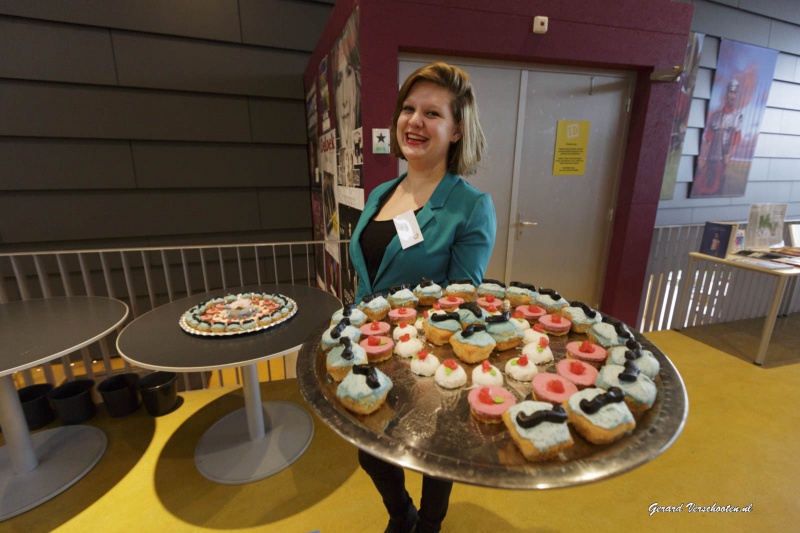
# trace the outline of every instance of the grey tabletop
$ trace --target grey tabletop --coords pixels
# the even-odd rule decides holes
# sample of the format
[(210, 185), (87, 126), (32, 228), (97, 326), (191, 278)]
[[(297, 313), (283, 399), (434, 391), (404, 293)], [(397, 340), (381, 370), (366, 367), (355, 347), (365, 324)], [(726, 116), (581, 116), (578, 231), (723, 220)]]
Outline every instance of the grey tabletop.
[[(298, 384), (306, 401), (329, 427), (356, 446), (391, 463), (436, 477), (469, 484), (508, 489), (546, 489), (572, 486), (608, 478), (635, 468), (653, 459), (669, 447), (680, 434), (688, 414), (688, 399), (682, 379), (672, 362), (649, 340), (637, 332), (632, 332), (645, 350), (650, 350), (660, 363), (658, 396), (654, 407), (638, 418), (636, 429), (615, 442), (607, 445), (593, 445), (576, 435), (575, 444), (561, 459), (538, 463), (528, 462), (516, 448), (503, 424), (481, 424), (471, 415), (467, 399), (468, 387), (448, 391), (434, 384), (433, 378), (414, 376), (409, 369), (409, 360), (396, 356), (375, 366), (394, 380), (386, 404), (371, 415), (355, 415), (347, 411), (336, 398), (336, 384), (326, 371), (325, 356), (318, 349), (322, 328), (301, 349), (297, 365)], [(568, 342), (586, 339), (586, 335), (572, 333), (563, 337), (551, 336), (550, 344), (556, 360), (539, 370), (553, 372), (555, 363), (565, 357), (565, 347)], [(530, 384), (505, 378), (505, 385), (519, 400), (530, 398)], [(519, 348), (493, 355), (490, 362), (502, 370), (510, 358), (520, 355)], [(450, 346), (439, 347), (425, 344), (441, 360), (453, 356)], [(469, 376), (476, 365), (462, 364)]]
[[(151, 369), (183, 372), (213, 370), (255, 363), (293, 351), (301, 346), (310, 333), (328, 321), (333, 313), (342, 307), (341, 302), (333, 295), (322, 290), (302, 285), (272, 284), (225, 289), (198, 294), (161, 306), (142, 315), (131, 323), (122, 331), (117, 340), (117, 348), (122, 356), (136, 365)], [(220, 296), (247, 292), (259, 292), (285, 295), (297, 303), (297, 313), (287, 321), (268, 329), (239, 335), (218, 337), (198, 336), (183, 331), (179, 325), (180, 318), (191, 307)]]
[(127, 305), (115, 299), (91, 296), (72, 296), (9, 302), (0, 306), (0, 377), (41, 364), (57, 357), (68, 354), (101, 338), (123, 322), (129, 313)]

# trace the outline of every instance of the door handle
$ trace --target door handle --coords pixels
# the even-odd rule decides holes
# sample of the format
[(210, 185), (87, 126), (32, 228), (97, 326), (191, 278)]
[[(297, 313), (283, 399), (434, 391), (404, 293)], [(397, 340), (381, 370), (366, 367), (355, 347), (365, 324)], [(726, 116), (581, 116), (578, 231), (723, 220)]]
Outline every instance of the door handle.
[(525, 220), (523, 220), (524, 214), (518, 211), (517, 218), (517, 240), (521, 239), (523, 228), (537, 226), (538, 224), (537, 222), (533, 222)]

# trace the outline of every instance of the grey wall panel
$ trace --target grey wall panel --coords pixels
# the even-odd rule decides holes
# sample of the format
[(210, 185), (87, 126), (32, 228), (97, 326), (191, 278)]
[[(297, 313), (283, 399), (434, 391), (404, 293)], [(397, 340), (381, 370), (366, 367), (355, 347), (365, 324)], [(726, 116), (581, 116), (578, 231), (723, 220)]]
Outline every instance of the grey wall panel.
[(0, 0), (0, 13), (25, 17), (113, 28), (117, 28), (148, 32), (188, 36), (199, 38), (240, 42), (239, 15), (236, 0), (134, 0), (128, 0), (123, 2), (102, 0), (37, 1)]
[(759, 136), (754, 155), (755, 157), (776, 158), (796, 158), (800, 157), (800, 137), (770, 134), (760, 134)]
[(740, 9), (764, 15), (768, 17), (784, 20), (800, 24), (800, 4), (795, 0), (738, 0), (738, 6)]
[(796, 84), (778, 81), (773, 81), (767, 103), (767, 106), (781, 108), (785, 109), (800, 110), (800, 84)]
[[(800, 135), (800, 111), (782, 110), (780, 132), (784, 134), (795, 135)], [(800, 180), (800, 175), (797, 176)]]
[(224, 97), (64, 85), (8, 81), (0, 81), (0, 135), (34, 136), (181, 140), (242, 142), (250, 140), (247, 104), (245, 97)]
[(677, 182), (692, 182), (694, 177), (695, 163), (696, 157), (690, 156), (682, 155), (679, 165), (677, 177)]
[[(717, 61), (720, 41), (720, 37), (715, 37), (714, 34), (709, 35), (703, 30), (693, 28), (693, 31), (705, 34), (701, 53), (700, 64), (699, 62), (700, 68), (715, 69)], [(696, 19), (693, 19), (693, 26), (694, 24)]]
[[(659, 202), (659, 209), (676, 209), (695, 208), (708, 205), (717, 207), (728, 206), (732, 204), (731, 198), (715, 198), (695, 199), (689, 198), (688, 194), (690, 190), (690, 183), (681, 183), (676, 185), (675, 194), (673, 199)], [(680, 184), (680, 192), (678, 186)]]
[(305, 122), (305, 101), (268, 100), (253, 98), (248, 98), (249, 104), (253, 142), (292, 144), (301, 144), (305, 146), (307, 142), (307, 136)]
[(115, 85), (116, 81), (114, 59), (108, 30), (102, 29), (86, 28), (0, 17), (0, 77)]
[(707, 99), (706, 100), (710, 99), (711, 90), (712, 82), (713, 84), (714, 71), (706, 68), (699, 68), (693, 96), (695, 98)]
[[(691, 223), (692, 212), (692, 208), (685, 208), (683, 209), (659, 209), (657, 213), (655, 224), (657, 226), (684, 225)], [(679, 189), (683, 189), (683, 194), (686, 194), (685, 190), (686, 184), (678, 184), (676, 187), (675, 194), (679, 195)]]
[(124, 86), (172, 89), (179, 90), (303, 99), (302, 75), (310, 54), (303, 52), (272, 50), (232, 44), (194, 41), (180, 38), (161, 37), (114, 31), (112, 37), (120, 84)]
[[(753, 158), (751, 164), (747, 179), (749, 183), (757, 181), (771, 181), (769, 174), (769, 159), (761, 158)], [(749, 194), (749, 190), (745, 192)]]
[(307, 151), (305, 146), (276, 146), (237, 144), (204, 144), (132, 142), (132, 148), (139, 187), (143, 188), (222, 187), (283, 187), (308, 184)]
[(268, 46), (309, 51), (313, 50), (330, 14), (331, 6), (294, 0), (239, 0), (243, 42)]
[[(114, 192), (102, 191), (75, 193), (11, 193), (0, 196), (0, 239), (5, 243), (92, 239), (108, 239), (155, 235), (181, 235), (260, 230), (259, 203), (255, 195), (246, 191), (219, 189), (203, 191), (162, 191)], [(221, 216), (220, 206), (235, 206), (235, 216)]]
[(791, 215), (800, 215), (800, 182), (792, 184), (792, 190), (790, 198), (790, 201), (794, 202), (798, 202), (798, 204), (792, 207), (796, 208)]
[(259, 200), (262, 228), (300, 228), (311, 227), (311, 205), (309, 188), (299, 189), (259, 190)]
[(701, 128), (704, 126), (706, 114), (707, 101), (702, 99), (693, 99), (691, 103), (690, 112), (687, 123), (687, 127)]
[(711, 3), (698, 1), (695, 6), (692, 22), (692, 29), (699, 32), (727, 38), (761, 46), (769, 46), (771, 25), (770, 20), (758, 15), (745, 12), (729, 7)]
[(105, 189), (134, 188), (136, 184), (133, 169), (129, 141), (106, 141), (5, 138), (0, 138), (0, 190), (86, 189)]
[(750, 209), (749, 205), (714, 206), (692, 209), (691, 219), (682, 224), (702, 224), (709, 221), (723, 221), (746, 222), (748, 218)]
[(760, 132), (769, 133), (781, 133), (781, 123), (784, 110), (772, 108), (767, 108), (764, 112), (760, 129)]
[(800, 159), (770, 159), (769, 170), (770, 179), (774, 181), (793, 181), (800, 183), (798, 179), (800, 176)]
[(694, 156), (699, 155), (700, 141), (702, 133), (702, 130), (695, 128), (688, 128), (685, 135), (682, 153), (683, 156), (692, 155)]
[(775, 70), (774, 79), (784, 81), (793, 82), (797, 68), (798, 60), (798, 56), (785, 53), (779, 53), (777, 58)]
[(771, 48), (795, 54), (800, 54), (800, 26), (785, 23), (777, 21), (772, 21), (772, 30), (770, 35), (769, 46)]
[(788, 182), (769, 182), (749, 181), (747, 185), (746, 197), (741, 198), (748, 204), (755, 203), (764, 203), (783, 202), (790, 197), (791, 193), (792, 183)]

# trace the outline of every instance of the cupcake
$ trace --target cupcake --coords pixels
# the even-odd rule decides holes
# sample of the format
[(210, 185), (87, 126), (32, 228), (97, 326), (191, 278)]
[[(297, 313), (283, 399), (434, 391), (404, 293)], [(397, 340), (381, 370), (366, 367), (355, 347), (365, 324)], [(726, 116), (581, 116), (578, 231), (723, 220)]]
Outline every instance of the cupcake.
[(408, 307), (397, 307), (390, 310), (388, 314), (388, 319), (391, 324), (399, 324), (401, 321), (412, 322), (416, 319), (417, 313), (416, 309)]
[(541, 372), (534, 376), (531, 385), (533, 396), (536, 400), (548, 402), (554, 405), (558, 405), (562, 404), (573, 394), (578, 390), (575, 384), (557, 374)]
[(504, 351), (515, 347), (520, 344), (524, 335), (522, 331), (510, 322), (510, 314), (506, 312), (496, 316), (491, 316), (487, 318), (486, 330), (496, 342), (498, 351)]
[(449, 284), (445, 287), (444, 294), (448, 296), (454, 296), (461, 298), (465, 301), (475, 301), (476, 293), (476, 288), (470, 279), (454, 279), (449, 281)]
[(603, 347), (592, 343), (587, 340), (582, 341), (574, 341), (567, 344), (566, 349), (567, 357), (585, 362), (599, 368), (605, 363), (608, 353)]
[(439, 366), (435, 372), (434, 377), (435, 382), (440, 386), (446, 389), (455, 389), (464, 386), (467, 380), (467, 375), (463, 368), (453, 359), (447, 359)]
[(609, 322), (605, 321), (596, 324), (590, 327), (586, 334), (590, 341), (606, 348), (626, 345), (628, 340), (634, 339), (633, 335), (623, 323), (618, 321)]
[(629, 339), (624, 346), (616, 346), (609, 349), (608, 353), (607, 364), (611, 364), (624, 366), (626, 362), (630, 360), (638, 367), (642, 374), (654, 381), (660, 370), (660, 364), (651, 351), (643, 349), (641, 344), (633, 339)]
[(396, 341), (403, 335), (407, 334), (413, 337), (418, 337), (419, 333), (415, 327), (404, 322), (400, 322), (397, 327), (393, 330), (392, 334), (392, 338)]
[(426, 306), (431, 306), (438, 301), (438, 299), (442, 297), (442, 287), (426, 278), (423, 278), (414, 290), (414, 295), (417, 296), (419, 305)]
[(439, 346), (445, 345), (449, 343), (449, 339), (456, 333), (461, 331), (460, 316), (456, 313), (449, 313), (439, 314), (433, 313), (423, 322), (423, 327), (426, 339), (433, 344)]
[(425, 350), (421, 350), (412, 356), (410, 367), (412, 373), (425, 377), (433, 376), (440, 364), (438, 358), (434, 355)]
[(498, 424), (502, 422), (502, 414), (512, 406), (516, 404), (516, 400), (511, 392), (499, 386), (483, 386), (471, 389), (468, 395), (468, 403), (470, 407), (470, 411), (475, 418), (481, 422), (492, 424)]
[(558, 314), (548, 314), (539, 318), (539, 322), (544, 328), (545, 332), (551, 335), (558, 336), (568, 335), (572, 325), (570, 320)]
[(412, 336), (407, 333), (399, 337), (394, 347), (394, 353), (403, 358), (409, 358), (419, 352), (423, 347), (422, 341), (415, 336)]
[(601, 314), (592, 309), (584, 303), (578, 301), (570, 303), (568, 307), (563, 307), (559, 312), (560, 315), (569, 319), (572, 323), (572, 331), (578, 333), (584, 333), (594, 325), (602, 321)]
[(563, 359), (556, 364), (556, 370), (557, 374), (574, 383), (580, 389), (594, 386), (598, 374), (598, 370), (587, 363), (572, 359)]
[(329, 351), (326, 357), (326, 369), (336, 383), (342, 381), (354, 365), (367, 364), (367, 355), (364, 349), (357, 344), (353, 343), (348, 337), (340, 337), (340, 344)]
[(523, 354), (519, 357), (512, 358), (506, 363), (505, 370), (506, 375), (518, 381), (531, 381), (538, 372), (538, 369), (535, 364), (530, 361), (527, 356)]
[(379, 293), (375, 293), (370, 295), (365, 296), (359, 304), (359, 308), (365, 313), (369, 320), (383, 320), (387, 315), (391, 307), (388, 301)]
[(389, 391), (393, 385), (391, 379), (379, 370), (369, 365), (356, 365), (352, 369), (337, 387), (336, 396), (346, 409), (358, 414), (366, 415), (378, 410), (385, 402)]
[(497, 280), (491, 279), (483, 279), (481, 284), (477, 287), (476, 291), (477, 297), (483, 297), (492, 294), (495, 298), (504, 299), (506, 291), (506, 287), (505, 284)]
[(441, 298), (437, 301), (438, 305), (446, 312), (451, 312), (455, 311), (458, 307), (465, 303), (466, 299), (453, 295), (448, 295)]
[(366, 336), (377, 335), (386, 335), (390, 331), (391, 327), (387, 322), (377, 321), (372, 321), (368, 323), (363, 325), (359, 328), (362, 335)]
[(490, 364), (488, 360), (484, 360), (481, 365), (475, 367), (472, 372), (472, 384), (476, 386), (502, 386), (504, 382), (503, 376), (499, 369)]
[(455, 355), (461, 360), (466, 363), (471, 364), (477, 363), (487, 359), (496, 345), (495, 341), (486, 331), (486, 326), (482, 325), (471, 325), (465, 330), (456, 332), (449, 340)]
[(567, 424), (567, 412), (562, 406), (554, 406), (547, 402), (533, 401), (524, 401), (509, 408), (502, 416), (503, 421), (508, 429), (514, 443), (527, 460), (533, 462), (538, 462), (552, 459), (571, 447), (574, 443)]
[(476, 324), (481, 324), (485, 325), (486, 320), (489, 316), (488, 312), (481, 308), (474, 302), (468, 302), (461, 305), (456, 311), (458, 313), (463, 328)]
[(569, 302), (565, 299), (557, 292), (551, 289), (540, 288), (537, 294), (536, 303), (540, 306), (545, 308), (548, 314), (552, 314), (557, 313), (560, 309), (569, 305)]
[(532, 325), (537, 323), (539, 318), (546, 314), (546, 309), (537, 305), (533, 304), (523, 304), (525, 305), (520, 305), (515, 308), (515, 313), (520, 313), (524, 319), (525, 319)]
[(554, 361), (554, 356), (549, 345), (549, 338), (546, 336), (540, 337), (538, 343), (531, 343), (527, 344), (523, 347), (522, 354), (528, 357), (529, 360), (535, 364), (539, 365), (548, 363)]
[(537, 295), (535, 286), (533, 285), (516, 281), (512, 281), (506, 289), (505, 298), (509, 300), (512, 306), (526, 305), (532, 303)]
[(340, 337), (345, 336), (350, 338), (354, 342), (358, 342), (361, 337), (361, 330), (350, 325), (348, 318), (343, 318), (336, 326), (332, 326), (325, 331), (321, 337), (320, 346), (324, 353), (338, 345)]
[(570, 397), (565, 404), (569, 420), (578, 433), (590, 442), (597, 444), (608, 444), (622, 437), (626, 432), (634, 429), (636, 424), (632, 414), (624, 400), (625, 394), (618, 388), (614, 387), (607, 391), (600, 388), (590, 388), (577, 392)]
[(403, 308), (416, 308), (419, 299), (411, 290), (409, 284), (404, 284), (398, 286), (390, 287), (387, 299), (392, 309)]
[(632, 413), (637, 414), (650, 409), (654, 404), (657, 394), (657, 388), (653, 381), (645, 375), (641, 374), (638, 368), (632, 361), (627, 361), (625, 366), (613, 365), (606, 365), (601, 369), (596, 381), (596, 386), (607, 390), (613, 387), (617, 387), (625, 393), (625, 401)]
[(366, 351), (369, 363), (375, 363), (381, 362), (391, 358), (394, 345), (393, 340), (389, 337), (373, 335), (368, 337), (360, 342), (360, 346)]
[(344, 317), (348, 318), (350, 325), (358, 328), (362, 326), (367, 320), (366, 314), (362, 311), (354, 304), (348, 304), (342, 309), (335, 312), (332, 316), (331, 321), (331, 325), (338, 324)]

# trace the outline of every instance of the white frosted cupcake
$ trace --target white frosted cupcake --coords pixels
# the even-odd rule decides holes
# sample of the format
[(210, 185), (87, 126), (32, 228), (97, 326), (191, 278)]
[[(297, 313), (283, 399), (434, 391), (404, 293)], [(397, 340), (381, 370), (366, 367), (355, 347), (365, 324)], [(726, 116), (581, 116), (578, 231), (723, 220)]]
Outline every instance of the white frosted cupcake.
[(527, 356), (530, 361), (537, 365), (552, 362), (554, 358), (551, 348), (549, 346), (549, 339), (545, 336), (537, 343), (530, 343), (524, 346), (522, 351), (523, 355)]
[(546, 338), (549, 343), (549, 338), (547, 334), (538, 330), (534, 328), (529, 329), (524, 332), (523, 343), (525, 345), (533, 343), (538, 343), (542, 341), (539, 339)]
[(398, 338), (394, 348), (394, 353), (404, 358), (410, 358), (422, 349), (423, 345), (421, 340), (408, 334), (405, 334)]
[(455, 389), (464, 386), (467, 380), (467, 375), (463, 368), (453, 359), (447, 359), (443, 364), (438, 367), (434, 375), (435, 382), (440, 386), (446, 389)]
[(411, 372), (417, 375), (426, 377), (433, 376), (440, 364), (438, 358), (425, 350), (421, 350), (413, 355), (411, 360), (410, 367)]
[(526, 319), (522, 317), (522, 313), (515, 312), (510, 320), (510, 322), (516, 326), (522, 331), (524, 332), (531, 329), (531, 325)]
[(394, 340), (397, 341), (401, 337), (406, 334), (410, 335), (413, 339), (414, 338), (418, 337), (418, 331), (415, 326), (409, 325), (404, 323), (400, 323), (394, 330), (392, 334)]
[(538, 369), (534, 363), (529, 360), (527, 356), (523, 354), (522, 356), (514, 358), (508, 361), (505, 367), (505, 374), (518, 381), (530, 381), (538, 373)]
[(502, 373), (495, 367), (486, 360), (484, 360), (481, 365), (474, 367), (472, 374), (472, 384), (478, 386), (502, 386), (504, 382)]

